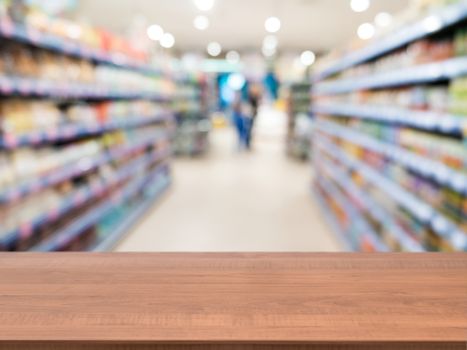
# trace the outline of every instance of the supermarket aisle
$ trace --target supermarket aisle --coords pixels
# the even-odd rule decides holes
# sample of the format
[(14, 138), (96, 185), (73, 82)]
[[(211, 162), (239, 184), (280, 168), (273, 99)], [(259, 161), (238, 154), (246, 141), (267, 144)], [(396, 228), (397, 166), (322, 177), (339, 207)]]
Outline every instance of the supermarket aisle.
[(284, 156), (283, 145), (285, 116), (270, 110), (263, 110), (258, 122), (255, 150), (251, 153), (239, 153), (235, 151), (236, 138), (231, 129), (214, 132), (212, 136), (212, 150), (210, 155), (203, 159), (187, 160), (177, 160), (174, 165), (174, 186), (166, 199), (149, 214), (118, 248), (119, 251), (336, 251), (340, 248), (321, 217), (319, 210), (310, 198), (307, 192), (309, 181), (309, 166), (289, 160)]

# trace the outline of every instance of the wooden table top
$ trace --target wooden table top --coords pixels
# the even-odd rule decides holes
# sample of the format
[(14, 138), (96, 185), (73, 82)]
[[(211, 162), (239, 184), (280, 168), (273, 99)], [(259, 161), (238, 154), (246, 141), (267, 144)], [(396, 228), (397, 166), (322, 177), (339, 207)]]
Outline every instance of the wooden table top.
[(256, 342), (310, 343), (315, 342), (467, 342), (467, 254), (376, 255), (360, 254), (65, 254), (0, 254), (0, 341), (78, 341), (154, 343), (173, 342)]

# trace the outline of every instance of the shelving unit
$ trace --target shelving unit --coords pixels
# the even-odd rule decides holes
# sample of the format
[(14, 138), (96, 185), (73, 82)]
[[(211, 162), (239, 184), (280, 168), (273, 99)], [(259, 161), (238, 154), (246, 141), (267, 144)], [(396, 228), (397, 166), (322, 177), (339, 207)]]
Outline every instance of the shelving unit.
[(357, 118), (365, 120), (371, 120), (376, 122), (396, 124), (433, 132), (458, 135), (462, 135), (467, 128), (467, 122), (460, 117), (452, 114), (428, 111), (416, 111), (403, 108), (384, 106), (386, 107), (368, 105), (362, 106), (349, 104), (327, 103), (313, 105), (312, 110), (314, 114), (323, 114), (332, 115), (336, 117), (344, 117)]
[(175, 86), (171, 77), (151, 65), (146, 57), (139, 59), (120, 51), (113, 51), (106, 47), (93, 47), (79, 41), (65, 38), (35, 27), (26, 21), (22, 22), (8, 17), (8, 13), (0, 13), (0, 35), (2, 39), (0, 73), (0, 251), (103, 251), (112, 249), (129, 229), (163, 194), (170, 184), (170, 171), (171, 141), (175, 124), (172, 102)]
[(175, 152), (177, 155), (194, 156), (204, 154), (209, 148), (209, 136), (211, 128), (211, 123), (209, 115), (209, 109), (208, 82), (206, 76), (195, 76), (187, 75), (179, 78), (177, 82), (177, 94), (174, 100), (174, 110), (176, 111), (177, 127), (174, 143)]
[(15, 96), (30, 97), (59, 98), (82, 99), (90, 100), (94, 99), (98, 100), (103, 99), (114, 100), (119, 99), (126, 100), (141, 99), (158, 101), (162, 102), (170, 100), (168, 97), (156, 92), (135, 92), (130, 89), (123, 88), (123, 89), (104, 87), (88, 84), (73, 83), (66, 82), (66, 83), (16, 77), (1, 77), (0, 82), (0, 92), (6, 96), (10, 95)]
[(467, 2), (458, 2), (421, 15), (419, 20), (391, 33), (360, 50), (346, 55), (315, 74), (312, 92), (313, 102), (312, 111), (316, 120), (313, 138), (314, 160), (317, 176), (315, 187), (319, 200), (337, 233), (353, 250), (376, 251), (467, 251), (467, 112), (464, 108), (467, 67), (464, 33), (467, 28)]
[(310, 146), (309, 134), (310, 124), (309, 116), (310, 100), (310, 96), (309, 92), (311, 88), (311, 84), (307, 82), (295, 82), (287, 86), (287, 104), (288, 126), (286, 145), (287, 154), (292, 157), (305, 160), (309, 158)]
[[(324, 180), (324, 178), (320, 178), (317, 183), (319, 190), (326, 199), (321, 201), (327, 203), (332, 200), (335, 210), (337, 208), (349, 216), (344, 216), (341, 221), (335, 223), (334, 227), (338, 227), (339, 233), (351, 244), (347, 244), (353, 249), (360, 249), (368, 251), (383, 252), (388, 252), (389, 250), (375, 232), (365, 217), (360, 213), (340, 190), (332, 182)], [(358, 236), (358, 244), (353, 243), (356, 241), (355, 236)]]
[(440, 62), (420, 65), (413, 67), (391, 70), (388, 72), (359, 77), (355, 79), (338, 79), (337, 81), (326, 83), (324, 82), (319, 84), (314, 91), (314, 96), (340, 94), (355, 91), (375, 89), (382, 89), (409, 85), (426, 84), (440, 82), (463, 76), (467, 74), (467, 58), (455, 58)]

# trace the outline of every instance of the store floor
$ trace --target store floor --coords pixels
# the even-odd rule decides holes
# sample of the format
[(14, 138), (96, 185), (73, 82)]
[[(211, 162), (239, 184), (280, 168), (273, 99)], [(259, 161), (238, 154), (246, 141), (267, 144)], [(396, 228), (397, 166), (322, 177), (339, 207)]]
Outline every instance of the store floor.
[(324, 221), (318, 208), (309, 194), (310, 166), (306, 163), (296, 162), (287, 158), (284, 153), (285, 115), (263, 107), (256, 130), (256, 142), (253, 152), (241, 154), (236, 148), (235, 134), (230, 128), (213, 132), (211, 139), (212, 144), (210, 154), (200, 159), (184, 159), (174, 161), (174, 184), (165, 197), (118, 247), (117, 251), (170, 252), (216, 252), (275, 251), (279, 252), (310, 251), (341, 251), (340, 247)]

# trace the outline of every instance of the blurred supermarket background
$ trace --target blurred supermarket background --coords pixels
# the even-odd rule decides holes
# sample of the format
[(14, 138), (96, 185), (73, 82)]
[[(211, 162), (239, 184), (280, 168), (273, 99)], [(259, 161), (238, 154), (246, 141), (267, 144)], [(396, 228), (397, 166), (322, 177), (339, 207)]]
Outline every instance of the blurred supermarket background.
[(0, 251), (363, 251), (378, 252), (467, 251), (467, 0), (135, 0), (0, 0)]

